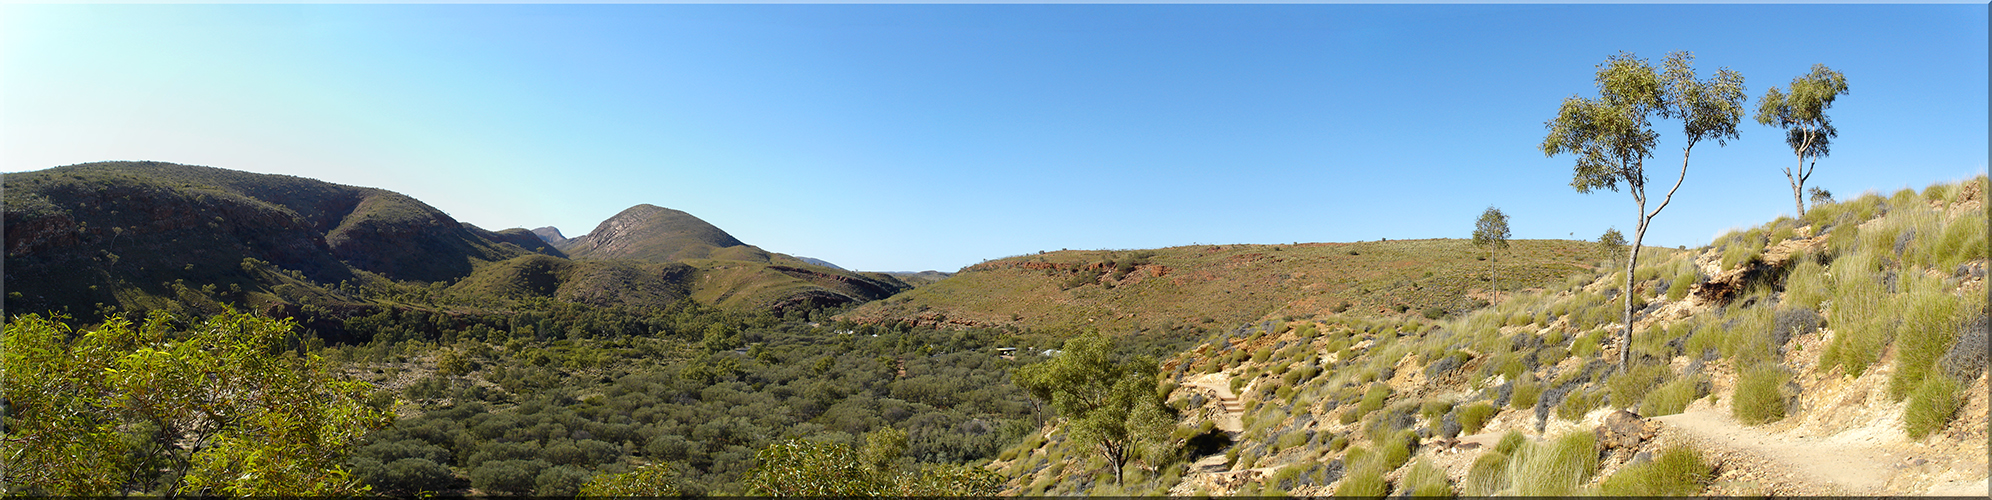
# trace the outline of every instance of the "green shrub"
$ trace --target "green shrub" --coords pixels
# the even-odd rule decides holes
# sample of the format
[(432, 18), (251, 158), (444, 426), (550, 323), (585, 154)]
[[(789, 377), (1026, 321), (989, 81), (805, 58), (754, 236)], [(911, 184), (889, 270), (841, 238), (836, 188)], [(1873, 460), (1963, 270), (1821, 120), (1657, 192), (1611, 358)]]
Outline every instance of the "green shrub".
[(1893, 340), (1894, 325), (1897, 315), (1889, 303), (1887, 291), (1882, 283), (1878, 265), (1874, 256), (1863, 251), (1838, 259), (1832, 267), (1835, 296), (1827, 320), (1835, 331), (1834, 338), (1821, 356), (1820, 369), (1838, 368), (1847, 376), (1858, 376), (1877, 360)]
[(1382, 408), (1385, 403), (1392, 392), (1391, 388), (1387, 384), (1381, 383), (1377, 383), (1371, 385), (1364, 395), (1358, 407), (1358, 417), (1364, 415)]
[(1596, 408), (1602, 403), (1603, 395), (1599, 393), (1591, 392), (1571, 391), (1557, 407), (1557, 416), (1562, 419), (1575, 421), (1583, 418), (1587, 413)]
[(1682, 378), (1667, 382), (1647, 394), (1640, 403), (1639, 414), (1650, 417), (1678, 414), (1694, 401), (1706, 395), (1704, 391), (1705, 383), (1697, 378)]
[(1738, 378), (1732, 400), (1732, 413), (1737, 420), (1746, 424), (1755, 425), (1777, 421), (1785, 417), (1786, 397), (1783, 392), (1783, 387), (1790, 375), (1779, 366), (1760, 366), (1743, 372)]
[(1497, 442), (1494, 451), (1511, 456), (1513, 456), (1524, 449), (1524, 446), (1528, 444), (1527, 438), (1518, 431), (1510, 430), (1502, 436), (1501, 440)]
[(1600, 493), (1612, 497), (1684, 497), (1698, 495), (1703, 489), (1703, 485), (1711, 479), (1712, 467), (1694, 449), (1681, 445), (1675, 445), (1661, 452), (1658, 458), (1649, 462), (1628, 465), (1600, 482)]
[(1457, 419), (1461, 426), (1464, 434), (1478, 434), (1487, 421), (1496, 413), (1496, 409), (1488, 402), (1478, 402), (1459, 409)]
[(1538, 384), (1531, 382), (1525, 383), (1519, 382), (1515, 384), (1509, 403), (1510, 408), (1520, 410), (1524, 410), (1532, 408), (1536, 405), (1541, 392), (1541, 388)]
[(1470, 468), (1463, 487), (1467, 496), (1491, 496), (1509, 487), (1507, 470), (1509, 466), (1509, 455), (1496, 451), (1489, 451), (1475, 460)]
[(1404, 478), (1400, 494), (1416, 497), (1453, 497), (1454, 493), (1445, 472), (1425, 460), (1420, 460), (1407, 474)]
[(1977, 259), (1987, 259), (1987, 221), (1985, 212), (1981, 210), (1962, 214), (1945, 224), (1941, 235), (1931, 242), (1924, 259), (1931, 266), (1941, 270), (1953, 269), (1962, 263)]
[(1438, 423), (1444, 415), (1453, 409), (1453, 403), (1441, 400), (1432, 400), (1424, 403), (1420, 408), (1419, 415), (1429, 422)]
[(1510, 483), (1516, 485), (1520, 496), (1569, 496), (1595, 472), (1598, 466), (1598, 456), (1594, 434), (1588, 431), (1578, 431), (1562, 435), (1553, 440), (1527, 446), (1528, 450), (1516, 456), (1510, 470)]
[(1935, 365), (1955, 340), (1956, 329), (1961, 322), (1962, 299), (1945, 290), (1942, 282), (1913, 274), (1910, 293), (1900, 298), (1903, 304), (1894, 309), (1902, 313), (1902, 326), (1898, 333), (1896, 365), (1890, 379), (1889, 392), (1892, 399), (1899, 401), (1921, 386), (1924, 378), (1941, 370)]
[(1784, 306), (1818, 310), (1823, 302), (1832, 296), (1832, 287), (1827, 281), (1825, 268), (1813, 259), (1803, 259), (1791, 268), (1786, 281), (1786, 293), (1783, 298)]
[(1610, 400), (1615, 406), (1629, 408), (1636, 402), (1642, 401), (1649, 392), (1664, 382), (1673, 373), (1669, 366), (1655, 363), (1635, 365), (1625, 372), (1615, 374), (1606, 381), (1611, 396)]
[(1751, 262), (1761, 260), (1763, 247), (1757, 245), (1744, 243), (1732, 245), (1725, 248), (1721, 255), (1721, 269), (1733, 269)]
[(1307, 440), (1306, 434), (1299, 432), (1287, 432), (1280, 436), (1276, 444), (1278, 450), (1284, 450), (1294, 448), (1305, 444)]
[(1605, 331), (1599, 330), (1580, 336), (1573, 341), (1570, 350), (1570, 354), (1575, 357), (1582, 358), (1594, 358), (1598, 356), (1600, 352), (1600, 343)]
[(1923, 382), (1911, 396), (1904, 410), (1904, 419), (1905, 431), (1910, 438), (1919, 440), (1945, 427), (1953, 418), (1960, 405), (1958, 384), (1947, 376), (1939, 373), (1924, 378)]
[(1688, 274), (1676, 275), (1671, 282), (1666, 292), (1667, 298), (1671, 301), (1678, 301), (1684, 299), (1692, 289), (1699, 277), (1699, 273), (1690, 273)]
[(1388, 485), (1383, 478), (1387, 471), (1378, 470), (1373, 467), (1357, 467), (1346, 475), (1333, 494), (1338, 497), (1367, 498), (1384, 498), (1388, 493)]

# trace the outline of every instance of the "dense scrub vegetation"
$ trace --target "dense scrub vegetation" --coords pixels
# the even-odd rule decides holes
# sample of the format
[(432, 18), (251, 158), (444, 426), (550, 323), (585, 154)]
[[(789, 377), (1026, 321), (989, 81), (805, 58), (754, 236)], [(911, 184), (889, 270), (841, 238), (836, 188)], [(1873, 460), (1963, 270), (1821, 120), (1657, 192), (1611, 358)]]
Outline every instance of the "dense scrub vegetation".
[[(1899, 405), (1901, 430), (1911, 439), (1982, 440), (1954, 423), (1972, 388), (1982, 393), (1986, 370), (1986, 180), (1980, 179), (1817, 204), (1801, 219), (1786, 218), (1721, 236), (1708, 246), (1683, 252), (1647, 250), (1626, 291), (1623, 271), (1581, 273), (1543, 291), (1516, 293), (1494, 306), (1449, 319), (1291, 315), (1218, 333), (1163, 363), (1161, 379), (1184, 420), (1174, 432), (1182, 453), (1147, 456), (1133, 480), (1114, 485), (1108, 465), (1087, 457), (1061, 427), (1047, 427), (998, 457), (1010, 492), (1025, 494), (1273, 494), (1382, 496), (1403, 494), (1692, 495), (1739, 490), (1709, 490), (1718, 469), (1700, 449), (1645, 437), (1607, 439), (1600, 422), (1621, 409), (1646, 417), (1680, 413), (1692, 406), (1726, 415), (1746, 425), (1827, 417), (1836, 401), (1808, 399), (1808, 391), (1823, 384), (1874, 392)], [(1167, 384), (1213, 375), (1240, 398), (1242, 430), (1227, 449), (1192, 450), (1225, 411), (1209, 389)], [(1459, 476), (1434, 472), (1448, 438), (1487, 432), (1505, 433), (1499, 445), (1479, 453)], [(1631, 294), (1637, 323), (1626, 370), (1617, 368), (1618, 297)], [(1248, 468), (1265, 472), (1227, 479), (1217, 475)]]

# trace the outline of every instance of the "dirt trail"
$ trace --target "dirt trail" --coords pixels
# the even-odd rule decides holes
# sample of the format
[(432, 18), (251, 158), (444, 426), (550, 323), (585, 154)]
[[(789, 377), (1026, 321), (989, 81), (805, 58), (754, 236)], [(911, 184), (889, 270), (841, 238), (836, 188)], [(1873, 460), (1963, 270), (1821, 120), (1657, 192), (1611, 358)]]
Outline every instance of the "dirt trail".
[(1683, 413), (1653, 418), (1708, 450), (1733, 450), (1769, 462), (1756, 479), (1765, 483), (1812, 490), (1811, 494), (1873, 495), (1888, 494), (1887, 487), (1892, 471), (1887, 453), (1854, 436), (1807, 436), (1772, 433), (1744, 426), (1729, 416), (1708, 407), (1694, 407)]
[(1219, 395), (1220, 401), (1225, 411), (1222, 416), (1218, 419), (1216, 427), (1229, 433), (1237, 433), (1242, 432), (1242, 418), (1243, 406), (1239, 399), (1231, 391), (1229, 387), (1230, 378), (1220, 373), (1200, 375), (1188, 381), (1188, 385), (1211, 389)]

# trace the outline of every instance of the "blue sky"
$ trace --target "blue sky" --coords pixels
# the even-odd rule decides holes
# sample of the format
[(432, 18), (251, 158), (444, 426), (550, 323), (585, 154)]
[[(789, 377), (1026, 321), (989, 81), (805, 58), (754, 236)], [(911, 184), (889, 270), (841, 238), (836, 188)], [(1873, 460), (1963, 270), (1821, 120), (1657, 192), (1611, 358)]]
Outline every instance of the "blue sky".
[[(553, 225), (574, 237), (639, 202), (685, 210), (761, 247), (863, 270), (952, 270), (987, 259), (1046, 250), (1467, 237), (1478, 214), (1491, 204), (1511, 215), (1515, 238), (1594, 238), (1608, 227), (1631, 230), (1635, 208), (1626, 193), (1578, 194), (1569, 188), (1571, 158), (1545, 158), (1536, 148), (1562, 98), (1594, 95), (1593, 67), (1620, 50), (1658, 62), (1672, 50), (1693, 50), (1702, 76), (1726, 66), (1745, 75), (1751, 100), (1822, 63), (1846, 74), (1852, 91), (1830, 110), (1841, 135), (1810, 183), (1844, 196), (1971, 177), (1987, 169), (1987, 6), (1977, 5), (133, 5), (0, 6), (0, 171), (17, 172), (99, 160), (157, 160), (299, 176), (404, 192), (486, 229)], [(1747, 122), (1737, 143), (1697, 146), (1686, 183), (1646, 237), (1649, 245), (1701, 245), (1726, 228), (1759, 224), (1792, 211), (1789, 187), (1779, 168), (1796, 162), (1777, 130)], [(1661, 119), (1659, 148), (1648, 175), (1670, 185), (1681, 163), (1679, 123)]]

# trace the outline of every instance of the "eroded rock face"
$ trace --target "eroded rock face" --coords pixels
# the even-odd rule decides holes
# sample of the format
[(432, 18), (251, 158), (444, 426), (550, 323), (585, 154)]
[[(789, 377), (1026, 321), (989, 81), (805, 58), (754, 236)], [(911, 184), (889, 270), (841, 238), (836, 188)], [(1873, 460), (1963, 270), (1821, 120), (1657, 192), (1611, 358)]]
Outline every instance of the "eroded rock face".
[(1657, 433), (1657, 427), (1631, 411), (1620, 410), (1607, 416), (1602, 424), (1595, 429), (1598, 445), (1606, 450), (1621, 449), (1637, 449)]
[(554, 245), (559, 245), (569, 240), (555, 227), (548, 226), (530, 230), (532, 233), (546, 243)]

